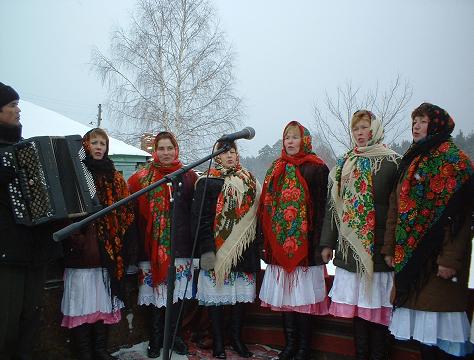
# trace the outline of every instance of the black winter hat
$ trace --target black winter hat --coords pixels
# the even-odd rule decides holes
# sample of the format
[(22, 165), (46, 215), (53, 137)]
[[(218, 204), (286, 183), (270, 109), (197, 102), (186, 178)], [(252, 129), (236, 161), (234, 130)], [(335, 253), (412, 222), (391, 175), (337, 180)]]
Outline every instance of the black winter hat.
[(17, 92), (11, 87), (0, 82), (0, 109), (4, 106), (13, 101), (18, 100), (19, 100), (19, 96)]

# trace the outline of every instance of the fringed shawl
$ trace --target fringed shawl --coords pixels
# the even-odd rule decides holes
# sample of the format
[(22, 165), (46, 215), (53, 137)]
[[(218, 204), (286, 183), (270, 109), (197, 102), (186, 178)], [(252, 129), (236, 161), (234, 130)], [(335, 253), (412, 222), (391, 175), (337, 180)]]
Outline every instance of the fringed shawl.
[[(230, 272), (232, 267), (236, 266), (243, 253), (255, 239), (256, 233), (258, 201), (260, 189), (258, 182), (252, 174), (238, 164), (235, 168), (226, 168), (219, 164), (209, 172), (209, 177), (223, 179), (224, 183), (217, 200), (216, 209), (216, 213), (213, 226), (216, 252), (216, 262), (214, 268), (217, 284), (222, 285), (226, 277)], [(208, 173), (204, 173), (198, 180), (205, 179)]]
[(342, 251), (343, 257), (347, 256), (349, 247), (353, 251), (358, 273), (372, 277), (373, 269), (373, 252), (374, 248), (376, 219), (373, 189), (373, 176), (379, 171), (382, 161), (386, 159), (395, 163), (400, 159), (400, 155), (388, 148), (382, 143), (384, 138), (384, 130), (380, 120), (372, 117), (370, 126), (371, 136), (366, 147), (356, 147), (345, 154), (342, 158), (338, 159), (336, 165), (329, 174), (329, 196), (330, 208), (339, 233), (338, 250)]

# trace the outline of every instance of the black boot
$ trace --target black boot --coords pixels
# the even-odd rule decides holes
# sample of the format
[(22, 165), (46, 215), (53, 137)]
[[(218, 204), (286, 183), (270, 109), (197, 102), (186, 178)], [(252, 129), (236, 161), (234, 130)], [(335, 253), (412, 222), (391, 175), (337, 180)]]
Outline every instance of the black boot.
[(76, 353), (79, 360), (94, 360), (93, 354), (92, 343), (92, 329), (90, 324), (84, 324), (79, 326), (78, 326), (71, 329), (71, 333), (73, 344), (75, 348)]
[(438, 355), (438, 348), (435, 346), (426, 345), (422, 343), (420, 343), (420, 349), (421, 359), (424, 360), (437, 360), (438, 358), (437, 353)]
[(237, 303), (231, 307), (231, 345), (233, 350), (238, 353), (240, 357), (247, 358), (251, 357), (253, 355), (248, 349), (241, 339), (241, 332), (244, 315), (244, 304), (240, 303)]
[(369, 360), (369, 348), (370, 334), (369, 323), (365, 320), (358, 317), (354, 317), (353, 320), (354, 339), (356, 354), (356, 360)]
[(293, 358), (297, 351), (297, 340), (298, 336), (296, 322), (296, 312), (283, 312), (282, 315), (283, 319), (283, 323), (285, 338), (286, 343), (284, 349), (279, 353), (278, 358), (280, 360), (289, 360)]
[(112, 360), (117, 358), (111, 355), (107, 350), (108, 326), (103, 323), (103, 321), (100, 321), (93, 324), (93, 331), (94, 335), (93, 339), (94, 349), (94, 360)]
[(173, 349), (174, 352), (180, 355), (184, 355), (188, 354), (188, 347), (181, 336), (179, 334), (180, 332), (183, 315), (182, 313), (178, 320), (178, 316), (182, 301), (180, 299), (177, 303), (173, 304), (172, 309), (172, 313), (171, 328), (170, 330), (171, 340), (176, 331), (176, 337), (174, 338)]
[(222, 314), (223, 308), (222, 306), (207, 306), (209, 316), (211, 321), (213, 342), (213, 357), (220, 359), (226, 359), (226, 356), (224, 344), (224, 334), (222, 328), (223, 322), (223, 318)]
[(150, 325), (150, 338), (147, 350), (147, 356), (150, 358), (156, 358), (160, 356), (162, 346), (163, 346), (164, 317), (164, 313), (163, 309), (150, 305), (151, 320)]
[(312, 319), (311, 315), (305, 314), (297, 314), (297, 325), (298, 329), (299, 343), (298, 350), (294, 358), (296, 360), (306, 360), (310, 358), (311, 354), (311, 341), (312, 329), (311, 325)]
[(380, 324), (374, 323), (369, 323), (370, 339), (370, 360), (385, 360), (389, 358), (390, 338), (388, 327)]

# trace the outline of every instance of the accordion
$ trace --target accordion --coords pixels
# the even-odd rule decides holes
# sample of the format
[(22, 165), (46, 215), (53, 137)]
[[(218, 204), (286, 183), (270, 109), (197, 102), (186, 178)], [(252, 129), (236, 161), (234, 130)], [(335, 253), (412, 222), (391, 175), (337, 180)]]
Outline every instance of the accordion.
[(85, 152), (82, 146), (82, 137), (77, 135), (62, 137), (52, 137), (44, 136), (27, 139), (0, 150), (0, 166), (12, 166), (15, 170), (17, 177), (9, 184), (8, 189), (16, 223), (32, 226), (61, 219), (82, 217), (97, 211), (101, 208), (96, 192), (93, 177), (81, 160), (85, 158)]

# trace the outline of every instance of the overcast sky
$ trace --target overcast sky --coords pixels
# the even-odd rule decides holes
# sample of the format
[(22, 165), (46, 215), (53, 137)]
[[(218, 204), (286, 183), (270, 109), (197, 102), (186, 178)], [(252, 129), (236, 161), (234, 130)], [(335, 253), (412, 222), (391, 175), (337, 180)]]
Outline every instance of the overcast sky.
[[(236, 91), (243, 97), (245, 105), (244, 126), (254, 126), (257, 135), (253, 141), (242, 143), (249, 154), (255, 155), (260, 148), (279, 139), (284, 125), (295, 118), (308, 127), (312, 126), (312, 109), (314, 102), (323, 102), (325, 92), (334, 93), (337, 87), (349, 81), (363, 90), (374, 88), (377, 83), (383, 90), (399, 74), (413, 86), (413, 96), (409, 106), (410, 111), (424, 101), (432, 102), (446, 109), (455, 119), (457, 128), (469, 132), (474, 129), (472, 110), (474, 103), (474, 0), (374, 0), (352, 1), (213, 0), (221, 25), (236, 55)], [(98, 104), (106, 100), (105, 90), (88, 64), (93, 45), (107, 53), (111, 32), (115, 26), (126, 27), (135, 4), (135, 0), (1, 0), (0, 5), (1, 20), (0, 43), (0, 81), (13, 86), (23, 98), (85, 123), (95, 120)], [(36, 120), (23, 118), (23, 122)]]

